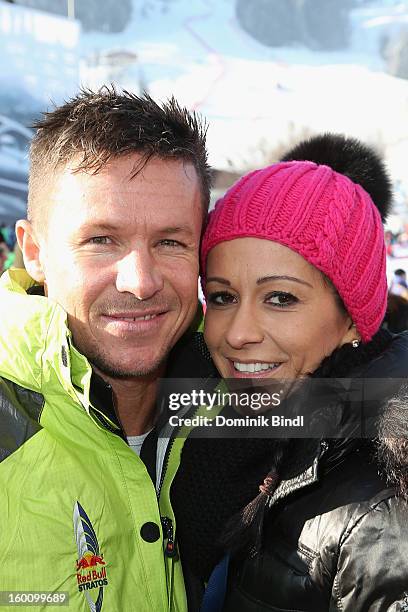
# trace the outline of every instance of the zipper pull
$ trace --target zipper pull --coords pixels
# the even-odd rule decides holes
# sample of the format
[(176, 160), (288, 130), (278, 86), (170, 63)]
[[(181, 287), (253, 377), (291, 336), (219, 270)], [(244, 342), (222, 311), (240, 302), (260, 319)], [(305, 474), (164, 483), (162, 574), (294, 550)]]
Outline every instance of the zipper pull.
[(167, 538), (167, 544), (165, 550), (165, 556), (172, 557), (176, 556), (177, 552), (174, 539), (173, 522), (169, 517), (161, 517), (161, 521), (164, 534), (164, 537)]

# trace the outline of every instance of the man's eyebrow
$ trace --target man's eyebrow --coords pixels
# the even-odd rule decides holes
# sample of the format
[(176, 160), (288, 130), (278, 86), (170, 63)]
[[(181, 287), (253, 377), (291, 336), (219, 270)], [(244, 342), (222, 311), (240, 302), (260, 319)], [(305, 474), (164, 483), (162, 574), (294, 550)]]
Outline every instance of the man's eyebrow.
[[(96, 231), (116, 231), (124, 227), (123, 225), (101, 221), (91, 221), (83, 224), (83, 229), (87, 229), (91, 228)], [(191, 228), (187, 225), (182, 225), (178, 226), (172, 226), (160, 228), (155, 229), (157, 232), (163, 234), (178, 234), (182, 233), (191, 234), (193, 233)]]
[(120, 229), (120, 225), (119, 225), (112, 223), (101, 221), (90, 221), (86, 223), (85, 222), (81, 229), (91, 229), (97, 231), (105, 231), (109, 232), (114, 231)]
[(206, 282), (217, 282), (221, 284), (223, 284), (227, 286), (231, 286), (231, 283), (227, 280), (220, 277), (207, 277)]
[(313, 286), (309, 283), (296, 277), (291, 276), (287, 275), (269, 275), (267, 276), (261, 277), (257, 279), (256, 284), (260, 285), (266, 282), (277, 280), (288, 280), (294, 282), (313, 288)]
[(163, 228), (158, 230), (160, 233), (167, 234), (171, 234), (184, 233), (191, 234), (192, 232), (192, 228), (186, 225), (181, 225), (179, 226), (172, 226)]

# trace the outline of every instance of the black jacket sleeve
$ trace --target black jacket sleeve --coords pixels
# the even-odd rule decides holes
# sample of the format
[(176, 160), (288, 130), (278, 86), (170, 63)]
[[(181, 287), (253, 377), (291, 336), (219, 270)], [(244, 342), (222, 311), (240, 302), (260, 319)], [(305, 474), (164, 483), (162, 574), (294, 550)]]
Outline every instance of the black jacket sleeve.
[(353, 517), (346, 529), (340, 542), (337, 569), (333, 584), (329, 612), (389, 612), (408, 610), (408, 521), (404, 520), (407, 509), (406, 502), (393, 496), (379, 501), (373, 501), (365, 512)]

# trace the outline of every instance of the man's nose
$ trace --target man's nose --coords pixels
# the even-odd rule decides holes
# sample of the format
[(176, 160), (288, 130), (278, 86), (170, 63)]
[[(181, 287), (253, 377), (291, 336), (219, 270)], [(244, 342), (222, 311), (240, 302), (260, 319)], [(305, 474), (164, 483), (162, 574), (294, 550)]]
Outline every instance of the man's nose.
[(240, 349), (245, 347), (245, 345), (250, 344), (261, 343), (264, 339), (264, 333), (261, 325), (257, 317), (255, 308), (250, 303), (246, 304), (240, 303), (233, 312), (232, 317), (229, 323), (225, 338), (228, 344), (235, 349)]
[(117, 272), (116, 287), (119, 292), (124, 292), (131, 293), (140, 300), (145, 300), (150, 298), (163, 289), (164, 281), (162, 274), (158, 265), (147, 249), (133, 250), (120, 260), (117, 266)]

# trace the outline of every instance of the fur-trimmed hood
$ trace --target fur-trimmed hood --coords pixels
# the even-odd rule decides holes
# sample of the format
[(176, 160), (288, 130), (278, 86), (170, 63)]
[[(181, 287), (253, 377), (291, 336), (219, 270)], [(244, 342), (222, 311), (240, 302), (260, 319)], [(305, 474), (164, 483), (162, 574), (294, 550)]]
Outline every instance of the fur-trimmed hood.
[(397, 394), (387, 403), (385, 410), (380, 422), (378, 444), (378, 456), (380, 463), (389, 482), (397, 487), (398, 493), (408, 501), (408, 384), (404, 384), (399, 390)]
[[(378, 425), (377, 446), (377, 457), (380, 468), (390, 484), (396, 486), (398, 493), (408, 500), (408, 383), (404, 381), (408, 380), (408, 331), (394, 336), (382, 329), (369, 344), (360, 346), (354, 353), (349, 344), (337, 351), (324, 362), (314, 376), (334, 377), (351, 376), (356, 378), (389, 379), (390, 385), (383, 385), (378, 398), (381, 409)], [(390, 395), (392, 388), (395, 392)]]

